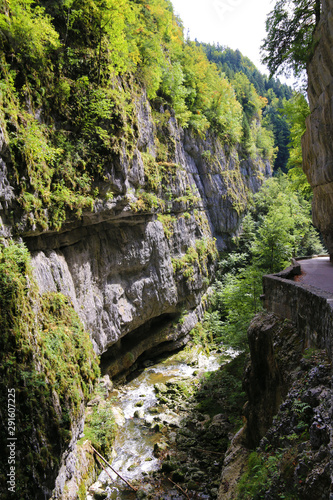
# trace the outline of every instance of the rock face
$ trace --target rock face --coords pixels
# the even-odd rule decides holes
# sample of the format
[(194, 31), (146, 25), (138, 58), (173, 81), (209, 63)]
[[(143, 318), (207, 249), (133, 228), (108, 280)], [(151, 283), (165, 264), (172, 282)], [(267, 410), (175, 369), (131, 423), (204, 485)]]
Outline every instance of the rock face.
[(248, 333), (251, 361), (247, 367), (244, 376), (244, 385), (249, 401), (244, 412), (247, 420), (246, 431), (246, 439), (248, 446), (252, 448), (258, 445), (260, 440), (266, 433), (290, 385), (290, 374), (299, 361), (301, 352), (300, 339), (292, 323), (282, 323), (272, 314), (263, 314), (255, 317), (250, 326)]
[[(97, 187), (100, 193), (92, 211), (85, 210), (80, 218), (70, 214), (59, 232), (45, 231), (27, 224), (28, 216), (20, 213), (13, 198), (13, 190), (5, 174), (11, 165), (1, 160), (2, 235), (7, 236), (11, 231), (10, 219), (15, 224), (31, 252), (35, 275), (41, 292), (58, 291), (70, 297), (75, 308), (91, 336), (96, 352), (101, 355), (114, 345), (112, 358), (119, 354), (118, 366), (113, 372), (135, 361), (145, 348), (151, 349), (159, 343), (177, 342), (186, 335), (202, 315), (201, 298), (207, 288), (216, 257), (215, 238), (219, 249), (227, 248), (233, 235), (237, 233), (241, 215), (246, 206), (249, 192), (258, 190), (264, 177), (271, 174), (270, 163), (261, 159), (242, 159), (238, 148), (230, 149), (212, 135), (200, 138), (180, 128), (169, 110), (161, 108), (158, 121), (153, 119), (149, 103), (143, 93), (136, 103), (137, 120), (136, 143), (133, 151), (129, 152), (124, 141), (122, 150), (110, 165), (109, 172)], [(190, 318), (172, 337), (166, 327), (177, 319), (184, 310), (192, 312)], [(126, 346), (122, 346), (122, 339), (131, 332), (131, 338)], [(153, 342), (146, 342), (156, 330), (160, 331)], [(6, 145), (4, 136), (0, 143), (4, 154)], [(123, 358), (130, 346), (132, 356)], [(102, 195), (112, 191), (111, 197)]]
[(316, 47), (312, 58), (308, 66), (308, 94), (311, 113), (307, 120), (307, 130), (302, 140), (303, 156), (303, 167), (314, 193), (313, 206), (313, 216), (314, 224), (319, 228), (323, 235), (328, 249), (331, 255), (333, 254), (333, 144), (332, 140), (333, 134), (333, 17), (333, 0), (323, 0), (321, 20), (315, 34)]
[(297, 273), (298, 265), (291, 267), (280, 273), (273, 275), (267, 275), (263, 277), (264, 307), (269, 311), (285, 319), (292, 321), (302, 336), (306, 346), (311, 347), (315, 346), (327, 350), (328, 356), (333, 359), (332, 336), (332, 325), (333, 313), (332, 306), (333, 294), (319, 289), (310, 285), (305, 285), (301, 282), (293, 281), (294, 273)]
[(332, 408), (331, 363), (326, 351), (316, 347), (309, 349), (305, 348), (304, 337), (293, 322), (278, 317), (271, 313), (261, 313), (252, 320), (248, 333), (250, 349), (250, 360), (245, 370), (243, 383), (248, 399), (244, 409), (246, 424), (235, 436), (225, 456), (218, 499), (239, 498), (249, 498), (259, 498), (276, 499), (287, 495), (304, 500), (315, 498), (327, 500), (332, 490), (332, 483), (330, 462), (332, 454), (331, 417)]

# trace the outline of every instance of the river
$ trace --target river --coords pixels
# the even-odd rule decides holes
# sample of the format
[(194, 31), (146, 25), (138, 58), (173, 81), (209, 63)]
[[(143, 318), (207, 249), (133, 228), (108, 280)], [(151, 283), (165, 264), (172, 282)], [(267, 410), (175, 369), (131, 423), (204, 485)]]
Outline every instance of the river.
[[(212, 372), (218, 370), (222, 364), (238, 354), (232, 350), (223, 355), (214, 353), (208, 355), (198, 350), (189, 354), (185, 352), (173, 355), (157, 363), (145, 362), (145, 369), (129, 382), (115, 389), (109, 396), (115, 398), (113, 410), (118, 426), (117, 435), (114, 444), (114, 456), (111, 467), (139, 491), (135, 492), (109, 468), (101, 473), (96, 483), (90, 487), (86, 500), (95, 500), (97, 497), (116, 500), (130, 500), (138, 498), (180, 499), (187, 498), (175, 481), (166, 480), (157, 482), (156, 478), (166, 453), (172, 453), (172, 448), (176, 446), (177, 430), (181, 429), (182, 421), (188, 413), (190, 406), (185, 395), (172, 407), (163, 396), (176, 391), (172, 388), (185, 384), (185, 394), (189, 395), (196, 384), (204, 372)], [(213, 496), (198, 492), (196, 498), (206, 499), (213, 498)]]

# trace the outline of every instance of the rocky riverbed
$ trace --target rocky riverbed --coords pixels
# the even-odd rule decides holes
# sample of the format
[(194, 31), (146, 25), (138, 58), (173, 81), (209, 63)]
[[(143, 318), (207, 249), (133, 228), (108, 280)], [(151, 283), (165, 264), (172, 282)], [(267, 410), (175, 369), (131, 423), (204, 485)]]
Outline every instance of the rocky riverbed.
[(109, 469), (101, 473), (97, 481), (89, 489), (88, 499), (133, 499), (140, 498), (174, 500), (186, 498), (213, 499), (217, 497), (223, 458), (232, 434), (241, 421), (241, 412), (245, 399), (241, 386), (241, 379), (245, 356), (241, 355), (233, 359), (236, 353), (213, 353), (209, 355), (192, 348), (188, 349), (155, 364), (148, 361), (143, 369), (132, 375), (131, 380), (115, 389), (110, 396), (117, 398), (113, 406), (118, 426), (117, 436), (114, 445), (114, 458), (111, 466), (138, 491), (135, 492)]

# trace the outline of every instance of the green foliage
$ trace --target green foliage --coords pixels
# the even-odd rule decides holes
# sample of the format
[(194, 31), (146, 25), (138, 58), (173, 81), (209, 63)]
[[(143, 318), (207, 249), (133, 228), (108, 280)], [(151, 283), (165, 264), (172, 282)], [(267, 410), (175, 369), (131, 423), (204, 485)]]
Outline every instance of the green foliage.
[(65, 404), (70, 400), (72, 417), (77, 417), (81, 409), (82, 395), (87, 399), (92, 389), (91, 380), (94, 380), (99, 372), (96, 360), (93, 354), (91, 342), (88, 334), (84, 330), (82, 324), (69, 301), (67, 297), (59, 293), (48, 293), (43, 296), (42, 306), (39, 319), (46, 326), (41, 332), (40, 338), (41, 352), (44, 368), (51, 386), (60, 396), (60, 402)]
[[(246, 473), (242, 475), (242, 477), (238, 485), (238, 494), (237, 499), (251, 500), (254, 498), (264, 498), (264, 492), (268, 490), (272, 483), (274, 475), (278, 473), (279, 457), (272, 455), (267, 456), (253, 451), (249, 456), (248, 463), (248, 469)], [(262, 491), (263, 495), (260, 495), (260, 491)]]
[(143, 153), (141, 154), (143, 161), (144, 165), (144, 169), (146, 184), (147, 189), (156, 193), (159, 193), (161, 189), (162, 179), (162, 173), (161, 169), (153, 156), (149, 153)]
[(208, 262), (216, 259), (217, 255), (215, 240), (210, 237), (204, 237), (201, 239), (196, 241), (195, 246), (189, 246), (184, 254), (180, 257), (176, 257), (172, 258), (172, 264), (174, 273), (180, 273), (187, 281), (191, 282), (195, 281), (195, 274), (197, 271), (208, 278)]
[(177, 220), (177, 218), (176, 217), (169, 214), (159, 214), (158, 216), (158, 220), (162, 223), (165, 235), (168, 239), (172, 236), (173, 232), (174, 224)]
[(205, 374), (200, 383), (196, 397), (199, 402), (195, 408), (203, 413), (208, 414), (212, 417), (221, 412), (228, 415), (228, 421), (232, 424), (234, 433), (238, 430), (242, 423), (241, 410), (245, 403), (246, 397), (242, 387), (242, 379), (245, 360), (245, 356), (241, 354), (239, 356), (223, 366), (217, 371)]
[(116, 425), (113, 413), (112, 412), (113, 400), (104, 400), (104, 397), (99, 403), (95, 403), (93, 406), (88, 408), (85, 420), (84, 435), (80, 442), (87, 440), (88, 439), (95, 448), (104, 456), (108, 456), (112, 449), (112, 445), (114, 441), (116, 432)]
[(199, 43), (204, 50), (209, 60), (217, 64), (218, 68), (226, 75), (229, 80), (234, 79), (236, 73), (240, 73), (244, 74), (254, 86), (256, 91), (260, 96), (268, 98), (268, 92), (271, 91), (275, 94), (278, 99), (290, 99), (293, 90), (285, 84), (282, 84), (279, 79), (270, 78), (266, 75), (261, 73), (249, 59), (241, 54), (239, 50), (232, 50), (231, 48), (213, 44)]
[(266, 98), (261, 97), (257, 93), (253, 84), (251, 84), (247, 76), (243, 73), (236, 73), (234, 77), (231, 81), (236, 94), (237, 100), (242, 104), (243, 112), (243, 136), (242, 140), (245, 150), (254, 160), (258, 155), (262, 155), (272, 161), (275, 153), (274, 142), (274, 137), (273, 133), (270, 129), (263, 126), (266, 123), (262, 121), (262, 109), (266, 106), (268, 102)]
[(267, 18), (266, 25), (267, 36), (265, 42), (262, 47), (263, 57), (262, 62), (266, 64), (272, 76), (278, 72), (289, 75), (291, 69), (297, 77), (306, 68), (306, 64), (309, 60), (312, 54), (314, 44), (313, 37), (314, 30), (318, 23), (320, 18), (321, 4), (320, 0), (278, 0)]
[(262, 308), (260, 300), (260, 296), (262, 292), (262, 272), (253, 265), (240, 270), (235, 274), (230, 273), (225, 275), (222, 282), (217, 282), (214, 287), (214, 296), (212, 301), (212, 305), (219, 313), (221, 320), (220, 327), (215, 334), (217, 340), (225, 343), (236, 349), (247, 349), (247, 330), (252, 317)]
[[(323, 250), (320, 240), (311, 222), (311, 203), (300, 194), (295, 191), (292, 181), (285, 174), (281, 176), (267, 180), (264, 184), (262, 189), (254, 196), (254, 201), (256, 209), (254, 213), (254, 218), (256, 222), (260, 227), (258, 234), (253, 244), (253, 253), (260, 257), (261, 238), (266, 239), (268, 246), (265, 253), (266, 263), (261, 266), (268, 270), (275, 271), (280, 270), (279, 266), (288, 264), (289, 256), (295, 257), (299, 256), (316, 254), (322, 252)], [(279, 234), (284, 243), (284, 247), (278, 242), (273, 240), (273, 233), (275, 232), (274, 221), (280, 228), (281, 235)], [(273, 252), (274, 261), (268, 265), (268, 252)]]
[[(210, 128), (224, 141), (230, 144), (244, 143), (252, 155), (262, 154), (271, 159), (273, 150), (270, 132), (260, 127), (261, 109), (264, 103), (249, 82), (243, 83), (248, 90), (246, 100), (239, 98), (240, 90), (222, 74), (214, 63), (209, 62), (203, 50), (195, 43), (185, 42), (181, 22), (174, 14), (171, 2), (167, 0), (88, 0), (66, 0), (59, 2), (52, 0), (7, 0), (0, 7), (1, 52), (0, 67), (0, 122), (7, 141), (14, 172), (11, 181), (24, 214), (24, 229), (60, 230), (67, 218), (80, 218), (84, 211), (92, 210), (97, 195), (105, 199), (110, 191), (114, 192), (109, 173), (111, 164), (117, 164), (126, 150), (130, 166), (138, 134), (136, 102), (140, 99), (143, 85), (156, 111), (164, 108), (163, 119), (174, 114), (180, 125), (193, 128), (202, 136)], [(143, 152), (148, 199), (141, 196), (134, 210), (163, 207), (163, 185), (175, 171), (168, 159), (176, 144), (167, 143), (163, 129), (159, 144), (157, 162)], [(250, 116), (248, 135), (243, 119), (246, 113)], [(151, 198), (153, 192), (161, 201)]]
[(261, 310), (262, 276), (267, 273), (278, 272), (290, 264), (291, 257), (320, 253), (323, 249), (319, 238), (311, 223), (311, 203), (294, 190), (293, 185), (288, 176), (284, 174), (266, 181), (259, 192), (253, 198), (253, 206), (244, 217), (241, 232), (236, 241), (236, 250), (220, 260), (216, 274), (216, 281), (213, 286), (214, 292), (211, 298), (211, 308), (203, 324), (204, 330), (212, 334), (216, 342), (223, 342), (237, 349), (247, 349), (247, 329), (254, 314)]
[(292, 99), (288, 101), (284, 101), (284, 106), (283, 111), (290, 126), (290, 142), (289, 147), (290, 151), (290, 155), (287, 166), (289, 170), (288, 174), (293, 183), (295, 190), (301, 192), (306, 198), (311, 198), (312, 194), (312, 191), (302, 167), (303, 164), (301, 139), (306, 130), (306, 119), (310, 112), (309, 106), (307, 101), (303, 94), (299, 93), (294, 93)]
[(139, 193), (136, 201), (131, 203), (130, 205), (133, 212), (147, 212), (156, 211), (157, 209), (164, 210), (165, 205), (164, 201), (153, 193), (146, 192), (144, 191), (139, 192)]
[(277, 173), (278, 171), (287, 172), (287, 165), (289, 158), (289, 152), (288, 145), (290, 141), (290, 126), (288, 121), (282, 111), (284, 101), (288, 103), (291, 97), (291, 91), (288, 95), (288, 97), (283, 99), (278, 97), (272, 89), (269, 89), (265, 95), (267, 99), (267, 104), (263, 111), (263, 123), (266, 129), (271, 130), (274, 136), (274, 146), (277, 150), (276, 157), (274, 164), (274, 169)]
[[(60, 294), (50, 294), (41, 297), (33, 280), (30, 264), (29, 252), (23, 245), (10, 242), (8, 246), (0, 248), (0, 323), (2, 334), (0, 340), (0, 379), (2, 390), (0, 396), (1, 408), (7, 408), (7, 387), (15, 389), (16, 421), (15, 436), (19, 445), (20, 460), (27, 465), (16, 469), (16, 491), (19, 498), (33, 498), (45, 488), (45, 475), (49, 476), (47, 484), (53, 486), (61, 455), (68, 445), (71, 438), (71, 418), (77, 418), (81, 413), (84, 402), (91, 391), (93, 382), (99, 374), (99, 369), (89, 336), (84, 330), (77, 315), (66, 297)], [(2, 471), (7, 470), (7, 454), (3, 453), (0, 461)], [(5, 443), (7, 427), (3, 426), (0, 435), (1, 440)]]
[(0, 7), (0, 30), (2, 34), (2, 43), (5, 48), (10, 47), (12, 52), (12, 57), (16, 58), (17, 62), (26, 65), (44, 64), (49, 53), (60, 47), (59, 37), (52, 24), (50, 16), (47, 15), (44, 8), (35, 4), (35, 0), (5, 0)]
[(236, 99), (233, 88), (226, 79), (220, 76), (216, 66), (208, 61), (201, 47), (193, 42), (187, 42), (184, 49), (182, 57), (183, 71), (185, 77), (184, 81), (186, 88), (186, 96), (185, 101), (189, 109), (192, 113), (189, 122), (199, 133), (203, 133), (211, 126), (219, 134), (221, 138), (229, 142), (234, 143), (239, 141), (241, 137), (241, 108)]
[(240, 169), (240, 163), (238, 162), (238, 158), (236, 155), (235, 159), (236, 163), (234, 169), (229, 169), (222, 171), (223, 180), (226, 186), (226, 194), (222, 195), (223, 198), (228, 200), (229, 204), (231, 202), (233, 208), (237, 213), (240, 217), (244, 213), (250, 197), (249, 190), (245, 184), (243, 176)]
[[(274, 171), (281, 170), (285, 172), (289, 154), (287, 146), (289, 141), (289, 128), (286, 118), (281, 112), (283, 98), (288, 101), (292, 95), (292, 89), (277, 79), (270, 79), (265, 75), (260, 73), (251, 61), (242, 55), (238, 50), (234, 51), (229, 48), (222, 46), (200, 43), (204, 50), (209, 60), (215, 63), (235, 88), (237, 97), (243, 106), (243, 117), (242, 121), (243, 131), (242, 142), (249, 153), (255, 155), (256, 151), (268, 158), (274, 158)], [(261, 109), (262, 113), (261, 126), (258, 126), (258, 119)]]
[(160, 89), (161, 94), (170, 102), (175, 112), (176, 117), (181, 126), (187, 127), (192, 113), (188, 108), (186, 104), (186, 98), (188, 94), (188, 89), (184, 86), (185, 78), (180, 62), (177, 62), (168, 66), (163, 73)]

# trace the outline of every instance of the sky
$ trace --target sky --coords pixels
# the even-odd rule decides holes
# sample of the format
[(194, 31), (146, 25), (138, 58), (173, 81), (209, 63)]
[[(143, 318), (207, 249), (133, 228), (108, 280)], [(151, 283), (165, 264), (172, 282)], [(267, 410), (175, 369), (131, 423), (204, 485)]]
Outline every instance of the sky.
[(234, 50), (239, 49), (242, 54), (250, 59), (257, 67), (262, 72), (268, 74), (268, 70), (260, 63), (260, 47), (266, 34), (265, 25), (267, 14), (274, 8), (275, 0), (171, 0), (173, 4), (175, 13), (182, 19), (185, 29), (184, 31), (185, 37), (189, 29), (189, 35), (191, 40), (197, 39), (199, 42), (218, 43), (223, 46), (227, 46)]

